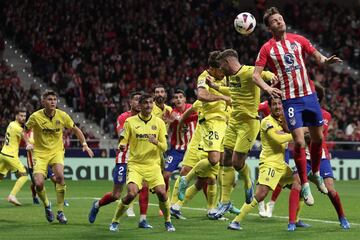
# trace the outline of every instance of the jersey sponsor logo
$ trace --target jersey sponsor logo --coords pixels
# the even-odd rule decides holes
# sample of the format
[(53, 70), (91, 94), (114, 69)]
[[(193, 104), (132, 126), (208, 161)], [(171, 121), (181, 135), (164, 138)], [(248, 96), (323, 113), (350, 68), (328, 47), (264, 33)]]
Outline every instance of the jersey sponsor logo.
[(324, 176), (327, 176), (331, 174), (330, 172), (326, 172), (325, 174), (324, 172)]
[(293, 51), (297, 51), (298, 49), (296, 43), (291, 43), (290, 46)]
[(150, 137), (148, 136), (152, 136), (156, 137), (156, 134), (136, 134), (136, 138), (141, 139), (146, 139)]
[(289, 53), (287, 53), (284, 55), (284, 59), (285, 63), (287, 63), (289, 65), (293, 65), (294, 63), (294, 58), (293, 54)]
[(55, 129), (51, 129), (46, 128), (42, 129), (42, 132), (47, 133), (55, 133), (60, 132), (60, 129), (59, 128)]

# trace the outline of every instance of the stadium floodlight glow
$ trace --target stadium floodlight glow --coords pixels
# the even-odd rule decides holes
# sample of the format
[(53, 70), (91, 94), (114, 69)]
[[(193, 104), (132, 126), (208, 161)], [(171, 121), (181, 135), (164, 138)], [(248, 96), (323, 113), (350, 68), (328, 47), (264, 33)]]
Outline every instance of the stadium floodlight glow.
[(20, 58), (23, 58), (23, 55), (20, 55)]
[(11, 44), (9, 48), (12, 49), (12, 45)]
[(79, 115), (75, 116), (78, 118), (79, 118)]
[(84, 119), (83, 121), (84, 125), (86, 122)]
[(25, 59), (25, 63), (29, 62), (27, 61), (29, 60)]
[(34, 79), (32, 80), (35, 82), (38, 80)]
[(70, 113), (74, 112), (72, 111), (74, 110), (70, 109)]
[(99, 131), (97, 131), (97, 134), (99, 134)]
[(5, 41), (6, 46), (7, 45), (7, 41)]
[(17, 54), (17, 50), (14, 50), (14, 53)]
[(90, 125), (90, 129), (94, 128), (92, 127), (94, 126)]
[(26, 69), (23, 69), (23, 72), (26, 72)]
[(31, 76), (31, 74), (28, 74), (29, 79)]
[(14, 67), (14, 65), (12, 64), (9, 66)]
[(42, 84), (40, 84), (39, 87), (42, 88)]
[(8, 59), (6, 57), (5, 62), (8, 62)]

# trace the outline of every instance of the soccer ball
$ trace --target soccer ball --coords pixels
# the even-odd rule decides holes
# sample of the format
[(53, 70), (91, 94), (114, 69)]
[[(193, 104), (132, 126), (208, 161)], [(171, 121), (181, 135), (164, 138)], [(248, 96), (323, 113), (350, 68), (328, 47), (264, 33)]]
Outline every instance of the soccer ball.
[(253, 32), (255, 28), (256, 24), (256, 20), (254, 16), (251, 13), (245, 12), (238, 14), (234, 21), (234, 26), (236, 31), (241, 34), (246, 35), (247, 35)]

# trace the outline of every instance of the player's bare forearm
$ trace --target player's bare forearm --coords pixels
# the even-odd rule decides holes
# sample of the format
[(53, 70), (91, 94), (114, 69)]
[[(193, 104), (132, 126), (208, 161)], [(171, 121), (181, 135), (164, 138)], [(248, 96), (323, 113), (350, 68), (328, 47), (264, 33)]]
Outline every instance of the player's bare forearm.
[(335, 63), (339, 63), (343, 61), (335, 55), (330, 56), (332, 57), (327, 57), (323, 55), (318, 51), (315, 51), (312, 56), (314, 57), (315, 61), (319, 64), (327, 65)]
[(203, 102), (212, 102), (221, 100), (225, 100), (222, 98), (225, 96), (221, 95), (216, 95), (211, 93), (207, 90), (204, 88), (198, 88), (198, 92), (197, 96), (198, 100), (202, 101)]
[(84, 135), (80, 129), (76, 126), (72, 128), (72, 130), (75, 134), (82, 145), (82, 149), (84, 153), (86, 151), (89, 156), (91, 157), (95, 156), (94, 155), (93, 151), (89, 148), (86, 142), (85, 136)]

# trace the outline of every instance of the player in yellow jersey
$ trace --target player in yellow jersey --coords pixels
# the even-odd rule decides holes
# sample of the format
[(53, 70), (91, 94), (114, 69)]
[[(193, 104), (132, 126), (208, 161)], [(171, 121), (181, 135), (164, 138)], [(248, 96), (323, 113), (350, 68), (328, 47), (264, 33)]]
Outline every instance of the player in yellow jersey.
[[(294, 173), (285, 161), (285, 154), (288, 142), (292, 141), (292, 137), (290, 133), (284, 133), (284, 127), (283, 112), (281, 100), (280, 98), (273, 98), (269, 97), (268, 101), (271, 110), (271, 114), (262, 120), (260, 133), (262, 144), (262, 150), (260, 155), (259, 172), (258, 183), (255, 195), (251, 203), (247, 203), (245, 202), (240, 210), (240, 212), (230, 224), (227, 229), (236, 230), (240, 230), (241, 228), (240, 223), (250, 211), (256, 208), (258, 202), (263, 201), (270, 190), (274, 190), (278, 184), (283, 185), (292, 184), (292, 189), (294, 189), (297, 196), (296, 204), (298, 204), (301, 187), (299, 175)], [(288, 201), (292, 201), (291, 195)]]
[(171, 222), (170, 215), (170, 202), (167, 196), (164, 179), (161, 171), (160, 160), (160, 156), (167, 148), (167, 135), (165, 123), (160, 119), (152, 114), (154, 102), (153, 97), (149, 94), (144, 93), (140, 98), (139, 103), (141, 108), (140, 113), (127, 119), (124, 125), (124, 130), (121, 135), (120, 140), (119, 147), (121, 151), (125, 150), (127, 144), (129, 144), (130, 153), (130, 157), (128, 161), (127, 180), (127, 195), (122, 198), (119, 203), (116, 210), (110, 226), (110, 231), (118, 231), (119, 225), (119, 219), (127, 209), (129, 205), (136, 197), (142, 185), (143, 181), (147, 183), (150, 189), (154, 190), (159, 200), (159, 206), (164, 215), (165, 221), (165, 227), (167, 231), (176, 231)]
[(172, 110), (171, 106), (166, 105), (165, 103), (167, 99), (167, 94), (164, 86), (160, 85), (156, 85), (154, 88), (154, 106), (152, 112), (153, 115), (160, 118), (164, 120), (168, 127), (168, 119), (170, 116)]
[[(214, 51), (209, 54), (208, 62), (209, 68), (199, 75), (197, 83), (198, 99), (202, 102), (203, 118), (197, 127), (200, 128), (202, 139), (202, 146), (204, 151), (207, 152), (207, 157), (201, 159), (187, 175), (180, 178), (179, 188), (179, 192), (178, 196), (179, 200), (184, 200), (187, 186), (191, 179), (196, 175), (204, 179), (213, 175), (213, 171), (217, 176), (217, 168), (223, 152), (223, 139), (227, 125), (229, 109), (231, 105), (231, 98), (214, 89), (209, 87), (206, 80), (212, 80), (216, 84), (220, 86), (226, 86), (223, 72), (220, 70), (217, 58), (221, 51)], [(193, 189), (193, 192), (199, 191), (199, 185)]]
[(33, 130), (34, 145), (30, 144), (25, 133), (24, 137), (27, 143), (27, 150), (33, 149), (33, 158), (35, 163), (34, 170), (34, 179), (37, 193), (45, 207), (45, 212), (46, 218), (50, 223), (55, 219), (51, 209), (51, 204), (47, 197), (44, 185), (44, 181), (47, 174), (48, 165), (51, 166), (56, 179), (56, 192), (58, 212), (57, 213), (57, 218), (61, 224), (66, 224), (67, 220), (63, 212), (64, 206), (64, 200), (66, 189), (64, 177), (64, 148), (62, 134), (63, 136), (63, 128), (67, 128), (71, 129), (80, 141), (83, 147), (83, 151), (86, 151), (89, 156), (93, 157), (94, 155), (92, 151), (88, 146), (81, 130), (75, 125), (73, 121), (67, 113), (61, 110), (57, 109), (57, 94), (51, 90), (46, 90), (42, 95), (42, 105), (45, 107), (31, 114), (25, 125), (25, 131)]
[(10, 122), (7, 128), (5, 136), (5, 141), (0, 153), (0, 182), (6, 174), (10, 171), (15, 172), (18, 179), (17, 180), (7, 199), (11, 203), (18, 206), (22, 204), (17, 200), (16, 195), (28, 179), (25, 167), (20, 161), (18, 156), (19, 152), (19, 148), (20, 142), (23, 137), (23, 125), (26, 120), (26, 109), (19, 109), (16, 114), (15, 121)]
[[(230, 94), (232, 102), (232, 110), (226, 131), (224, 141), (224, 145), (225, 151), (223, 160), (220, 168), (221, 184), (222, 182), (220, 203), (214, 218), (222, 217), (223, 214), (232, 208), (230, 197), (235, 181), (235, 174), (234, 167), (244, 181), (245, 197), (247, 203), (251, 203), (253, 196), (253, 182), (251, 178), (250, 170), (245, 161), (255, 141), (260, 129), (260, 122), (258, 114), (258, 106), (260, 102), (260, 89), (252, 82), (252, 75), (255, 67), (240, 64), (238, 57), (238, 53), (232, 49), (225, 49), (218, 57), (221, 68), (228, 79), (228, 89), (224, 88), (222, 89), (214, 83), (209, 82), (211, 87), (225, 94)], [(262, 77), (268, 81), (275, 80), (275, 75), (268, 71), (264, 71)]]

